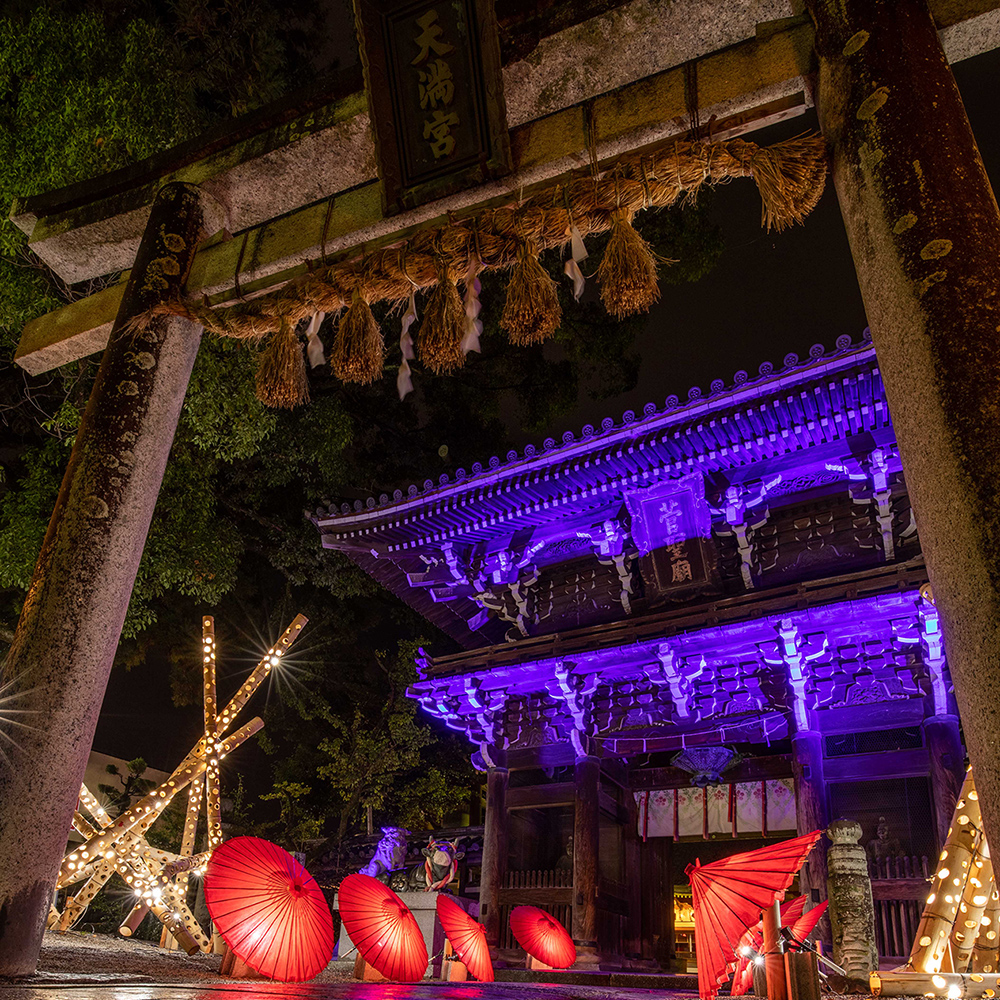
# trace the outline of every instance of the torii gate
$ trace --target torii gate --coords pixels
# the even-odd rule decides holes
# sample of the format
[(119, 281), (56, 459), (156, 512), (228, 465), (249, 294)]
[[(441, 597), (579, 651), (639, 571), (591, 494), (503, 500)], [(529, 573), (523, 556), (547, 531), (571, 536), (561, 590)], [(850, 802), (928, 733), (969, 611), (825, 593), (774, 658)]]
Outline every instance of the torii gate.
[[(383, 215), (363, 94), (339, 95), (256, 130), (248, 123), (149, 161), (146, 173), (129, 170), (18, 204), (12, 215), (46, 263), (69, 282), (132, 267), (128, 280), (28, 324), (15, 359), (34, 374), (108, 347), (81, 427), (3, 674), (10, 691), (46, 725), (18, 734), (24, 752), (18, 771), (0, 768), (0, 977), (33, 973), (52, 890), (115, 649), (201, 332), (186, 318), (159, 318), (123, 337), (125, 322), (183, 288), (219, 306), (278, 287), (305, 271), (308, 261), (386, 245), (453, 212), (505, 201), (595, 158), (601, 161), (684, 134), (694, 79), (698, 112), (715, 118), (713, 136), (725, 139), (797, 114), (815, 102), (833, 153), (834, 177), (893, 413), (929, 569), (945, 628), (948, 658), (981, 788), (986, 829), (1000, 830), (1000, 711), (976, 694), (1000, 687), (1000, 513), (993, 499), (1000, 474), (996, 333), (1000, 325), (1000, 219), (948, 63), (990, 48), (1000, 22), (997, 0), (900, 0), (881, 4), (805, 0), (811, 19), (781, 1), (749, 0), (736, 11), (699, 0), (678, 0), (656, 11), (647, 0), (606, 2), (595, 17), (566, 26), (552, 17), (531, 57), (505, 67), (505, 96), (514, 170), (509, 176), (392, 217)], [(608, 38), (641, 32), (645, 44), (607, 58)], [(806, 760), (817, 734), (802, 732)]]

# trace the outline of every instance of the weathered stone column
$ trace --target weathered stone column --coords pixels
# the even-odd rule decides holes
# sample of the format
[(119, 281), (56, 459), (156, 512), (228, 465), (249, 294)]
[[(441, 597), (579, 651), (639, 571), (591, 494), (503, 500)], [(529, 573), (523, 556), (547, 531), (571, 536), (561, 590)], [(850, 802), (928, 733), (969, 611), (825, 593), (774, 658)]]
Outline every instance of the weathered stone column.
[(878, 957), (875, 933), (874, 906), (865, 850), (858, 842), (862, 834), (861, 825), (854, 820), (838, 819), (830, 824), (827, 833), (831, 841), (827, 856), (829, 912), (833, 939), (833, 960), (845, 970), (849, 979), (858, 981), (867, 989), (869, 973), (878, 969)]
[(937, 836), (937, 846), (940, 851), (946, 840), (966, 770), (958, 718), (954, 716), (936, 716), (925, 720), (923, 726), (930, 770), (930, 789)]
[(947, 656), (969, 751), (981, 787), (984, 821), (989, 838), (1000, 841), (1000, 702), (991, 694), (1000, 688), (1000, 509), (995, 489), (1000, 476), (1000, 361), (997, 348), (1000, 308), (1000, 215), (954, 80), (925, 1), (805, 0), (815, 22), (819, 72), (817, 102), (822, 130), (831, 144), (833, 176), (885, 384), (927, 566), (942, 621)]
[(577, 757), (575, 768), (575, 785), (576, 791), (574, 833), (574, 893), (572, 934), (577, 950), (577, 965), (597, 965), (599, 961), (597, 937), (597, 911), (599, 840), (599, 794), (600, 760), (593, 756)]
[(0, 718), (0, 725), (17, 749), (6, 750), (11, 763), (0, 768), (0, 976), (24, 976), (35, 971), (45, 922), (118, 641), (190, 375), (200, 343), (201, 328), (185, 319), (161, 317), (123, 334), (125, 322), (180, 292), (199, 241), (206, 235), (205, 205), (196, 187), (172, 183), (158, 192), (71, 455), (2, 676), (7, 704), (25, 713), (16, 717), (25, 729)]
[(500, 896), (507, 863), (507, 816), (505, 800), (508, 782), (508, 769), (490, 766), (487, 771), (486, 811), (480, 885), (480, 919), (484, 926), (487, 940), (494, 960), (499, 945), (501, 928), (500, 921)]

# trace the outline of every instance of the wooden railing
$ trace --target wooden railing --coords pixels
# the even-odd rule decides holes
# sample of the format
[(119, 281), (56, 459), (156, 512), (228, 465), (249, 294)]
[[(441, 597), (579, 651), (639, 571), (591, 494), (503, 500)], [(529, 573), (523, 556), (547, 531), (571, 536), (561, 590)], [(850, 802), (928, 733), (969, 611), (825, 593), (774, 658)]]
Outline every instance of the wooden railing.
[(930, 890), (929, 878), (931, 873), (928, 857), (900, 857), (869, 861), (869, 866), (875, 910), (876, 939), (881, 960), (902, 962), (909, 955), (926, 898)]
[(571, 933), (572, 919), (573, 873), (571, 869), (547, 869), (543, 870), (511, 870), (506, 873), (500, 895), (501, 925), (499, 948), (522, 952), (510, 929), (509, 922), (510, 911), (516, 906), (524, 904), (535, 905), (549, 913)]
[(568, 887), (573, 887), (573, 874), (572, 869), (564, 869), (508, 871), (505, 876), (503, 889), (526, 889)]

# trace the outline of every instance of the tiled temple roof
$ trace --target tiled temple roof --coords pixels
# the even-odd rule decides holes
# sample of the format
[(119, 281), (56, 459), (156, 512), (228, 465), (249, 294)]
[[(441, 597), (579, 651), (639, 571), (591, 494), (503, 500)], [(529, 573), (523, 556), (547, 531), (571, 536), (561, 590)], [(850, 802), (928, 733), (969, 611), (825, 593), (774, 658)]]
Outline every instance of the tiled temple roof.
[[(619, 423), (607, 417), (598, 429), (587, 424), (578, 436), (566, 431), (560, 442), (548, 437), (540, 448), (528, 444), (521, 455), (512, 449), (503, 462), (496, 456), (465, 469), (393, 493), (306, 512), (322, 533), (325, 547), (359, 551), (398, 552), (423, 543), (443, 540), (456, 534), (486, 533), (500, 522), (534, 521), (555, 503), (585, 500), (588, 488), (597, 495), (630, 479), (638, 484), (657, 476), (674, 477), (700, 469), (708, 473), (748, 466), (857, 434), (890, 428), (888, 407), (867, 329), (860, 344), (842, 335), (831, 353), (815, 344), (804, 361), (790, 353), (779, 370), (768, 361), (761, 365), (756, 379), (739, 370), (728, 387), (721, 379), (713, 381), (706, 396), (700, 387), (690, 388), (686, 402), (669, 395), (662, 409), (647, 403), (641, 416), (626, 410)], [(810, 393), (789, 389), (816, 382)]]
[[(590, 622), (609, 621), (616, 615), (646, 614), (650, 600), (630, 603), (617, 594), (643, 541), (626, 537), (627, 557), (594, 556), (594, 525), (629, 531), (623, 510), (632, 500), (692, 479), (714, 512), (711, 522), (723, 549), (733, 535), (724, 497), (732, 488), (742, 495), (765, 495), (773, 511), (818, 494), (841, 495), (840, 508), (824, 515), (847, 546), (858, 546), (852, 512), (865, 499), (852, 498), (852, 482), (871, 480), (870, 458), (877, 453), (887, 482), (898, 482), (900, 466), (877, 360), (867, 331), (859, 344), (843, 335), (831, 353), (816, 344), (806, 360), (788, 354), (781, 369), (762, 363), (756, 378), (738, 371), (729, 387), (716, 379), (707, 396), (694, 387), (684, 402), (671, 395), (661, 410), (648, 403), (641, 418), (627, 410), (619, 423), (611, 420), (517, 452), (423, 484), (338, 508), (334, 504), (308, 513), (321, 533), (324, 547), (343, 551), (370, 575), (468, 649), (485, 647), (513, 638), (506, 625), (515, 620), (522, 636), (578, 627), (585, 603)], [(545, 611), (522, 614), (501, 591), (521, 565)], [(882, 508), (880, 526), (890, 562), (905, 553), (892, 554), (893, 524), (905, 499), (896, 486), (895, 506)], [(488, 573), (505, 585), (491, 591), (481, 571), (499, 560), (507, 570)], [(719, 558), (741, 558), (748, 587), (751, 555), (720, 550)], [(759, 582), (765, 588), (790, 579), (786, 574)], [(780, 522), (771, 531), (793, 532), (795, 524)], [(876, 543), (863, 541), (869, 553)]]

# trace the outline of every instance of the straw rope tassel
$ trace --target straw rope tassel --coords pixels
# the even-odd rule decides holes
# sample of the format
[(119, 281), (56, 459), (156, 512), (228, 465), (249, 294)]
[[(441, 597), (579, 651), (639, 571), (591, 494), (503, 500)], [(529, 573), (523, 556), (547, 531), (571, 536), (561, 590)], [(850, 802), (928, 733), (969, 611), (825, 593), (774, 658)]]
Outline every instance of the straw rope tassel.
[(355, 289), (350, 307), (339, 323), (330, 356), (330, 363), (334, 372), (342, 381), (367, 384), (377, 380), (382, 372), (384, 349), (383, 335), (373, 316), (367, 300)]
[(435, 374), (444, 374), (460, 368), (465, 364), (465, 355), (461, 347), (464, 335), (465, 319), (464, 305), (455, 283), (451, 278), (446, 262), (440, 261), (438, 280), (428, 299), (418, 337), (418, 349), (420, 361)]
[(506, 301), (500, 324), (507, 332), (512, 345), (525, 346), (540, 343), (549, 337), (561, 324), (562, 315), (555, 282), (539, 262), (537, 244), (532, 241), (525, 241), (522, 245), (508, 285)]
[(827, 166), (826, 146), (818, 143), (803, 143), (800, 138), (788, 140), (768, 147), (755, 147), (750, 157), (750, 169), (762, 199), (762, 224), (769, 231), (773, 228), (779, 232), (795, 223), (802, 223), (804, 219), (815, 207), (822, 195)]
[[(270, 294), (220, 310), (193, 299), (163, 303), (130, 321), (122, 334), (141, 328), (154, 315), (181, 315), (203, 325), (208, 333), (241, 339), (257, 339), (320, 312), (334, 312), (355, 299), (338, 332), (340, 369), (350, 381), (371, 381), (379, 376), (374, 359), (382, 357), (382, 339), (367, 302), (405, 303), (414, 285), (424, 289), (436, 284), (442, 264), (458, 275), (474, 254), (483, 269), (514, 269), (503, 324), (514, 343), (537, 343), (559, 326), (558, 303), (552, 283), (537, 260), (539, 251), (564, 246), (575, 225), (582, 244), (573, 248), (572, 261), (579, 270), (583, 237), (615, 229), (601, 268), (609, 276), (602, 294), (626, 315), (654, 298), (655, 260), (647, 256), (641, 238), (631, 228), (632, 217), (637, 210), (662, 208), (692, 199), (702, 186), (753, 176), (762, 197), (762, 224), (779, 230), (804, 219), (822, 195), (827, 167), (827, 147), (821, 136), (801, 136), (764, 148), (740, 138), (710, 143), (677, 141), (656, 151), (620, 158), (613, 170), (594, 177), (574, 177), (538, 191), (515, 206), (482, 209), (472, 217), (414, 233), (402, 248), (364, 253), (322, 264)], [(639, 277), (630, 277), (631, 291), (621, 286), (622, 265), (615, 257), (631, 253), (640, 264)], [(359, 305), (355, 290), (365, 289)], [(575, 291), (581, 290), (573, 273)]]
[(261, 402), (270, 407), (291, 409), (308, 402), (310, 398), (304, 357), (302, 347), (292, 325), (287, 318), (282, 318), (278, 332), (271, 336), (259, 357), (256, 378), (256, 395)]
[(660, 298), (656, 259), (648, 244), (632, 225), (633, 212), (620, 208), (614, 212), (610, 236), (597, 272), (601, 287), (601, 297), (607, 311), (615, 318), (620, 320), (634, 313), (645, 311)]

